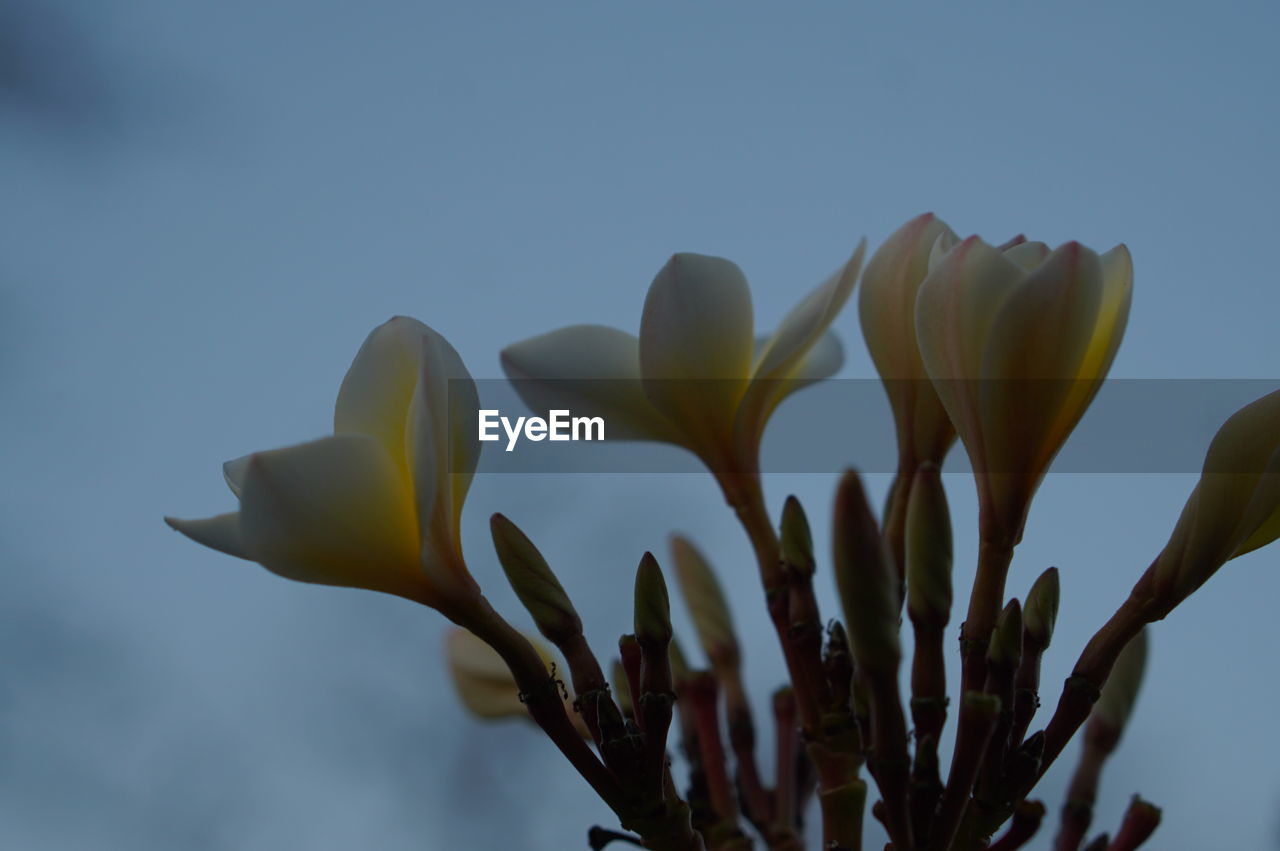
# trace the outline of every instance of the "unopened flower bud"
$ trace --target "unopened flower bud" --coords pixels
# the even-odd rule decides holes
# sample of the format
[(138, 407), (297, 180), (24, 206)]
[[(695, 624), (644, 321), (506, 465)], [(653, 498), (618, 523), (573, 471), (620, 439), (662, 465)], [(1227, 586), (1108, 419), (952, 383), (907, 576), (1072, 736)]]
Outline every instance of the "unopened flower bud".
[(835, 502), (833, 538), (833, 565), (854, 658), (860, 669), (895, 672), (900, 661), (899, 628), (899, 610), (896, 571), (888, 559), (877, 523), (868, 504), (861, 480), (857, 473), (850, 470), (841, 478)]
[(737, 667), (739, 658), (739, 647), (729, 609), (720, 585), (707, 561), (688, 539), (681, 536), (672, 536), (670, 544), (677, 579), (703, 649), (714, 668)]
[(626, 669), (621, 660), (615, 660), (612, 666), (610, 679), (612, 691), (617, 704), (627, 716), (634, 716), (634, 711), (631, 690)]
[(500, 513), (491, 517), (491, 532), (497, 556), (514, 591), (533, 619), (540, 632), (549, 640), (558, 646), (582, 632), (582, 623), (567, 594), (539, 551), (517, 526)]
[(1201, 477), (1182, 512), (1169, 541), (1155, 563), (1155, 583), (1162, 616), (1206, 582), (1225, 563), (1280, 538), (1280, 390), (1256, 400), (1232, 415), (1217, 432), (1206, 454)]
[[(464, 706), (474, 715), (484, 719), (529, 718), (520, 689), (502, 657), (484, 641), (465, 629), (455, 628), (448, 633), (446, 640), (446, 656), (454, 686)], [(548, 675), (546, 687), (559, 689), (558, 684), (551, 679), (554, 663), (551, 651), (535, 639), (529, 638), (530, 642), (547, 667)], [(567, 711), (579, 733), (585, 737), (590, 737), (579, 714), (574, 711), (568, 699), (564, 697)]]
[(948, 622), (953, 599), (951, 578), (953, 555), (950, 516), (945, 491), (938, 466), (930, 461), (921, 465), (912, 481), (907, 511), (905, 538), (905, 553), (908, 612), (913, 621), (943, 627)]
[(651, 553), (646, 552), (640, 562), (636, 574), (634, 598), (634, 626), (636, 639), (642, 647), (667, 646), (673, 637), (668, 591), (660, 567)]
[(1149, 839), (1161, 822), (1162, 814), (1161, 809), (1135, 795), (1132, 798), (1112, 847), (1120, 849), (1137, 849)]
[(784, 504), (780, 529), (780, 558), (784, 566), (806, 575), (812, 575), (815, 569), (815, 561), (811, 531), (806, 515), (798, 499), (793, 495), (788, 497)]
[(1041, 650), (1049, 646), (1056, 621), (1059, 606), (1060, 594), (1059, 570), (1055, 567), (1049, 567), (1033, 584), (1027, 595), (1023, 611), (1023, 619), (1026, 638)]
[(1008, 603), (999, 616), (989, 645), (987, 658), (990, 666), (1008, 671), (1016, 670), (1021, 660), (1023, 648), (1023, 624), (1022, 609), (1018, 600), (1014, 599)]
[(1133, 710), (1144, 675), (1148, 652), (1148, 641), (1147, 630), (1143, 629), (1121, 652), (1101, 691), (1101, 695), (1093, 709), (1093, 716), (1100, 723), (1105, 724), (1116, 738), (1123, 730)]

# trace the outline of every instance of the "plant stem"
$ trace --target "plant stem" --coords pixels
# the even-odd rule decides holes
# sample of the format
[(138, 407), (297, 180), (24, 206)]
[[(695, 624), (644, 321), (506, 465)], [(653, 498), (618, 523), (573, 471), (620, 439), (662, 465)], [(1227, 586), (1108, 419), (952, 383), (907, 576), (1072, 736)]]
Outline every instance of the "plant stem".
[(755, 757), (756, 735), (749, 704), (739, 670), (737, 667), (718, 673), (724, 693), (730, 745), (735, 757), (738, 782), (741, 790), (746, 818), (763, 833), (767, 832), (773, 820), (771, 799), (761, 780)]
[(1117, 835), (1108, 847), (1106, 851), (1136, 851), (1154, 832), (1161, 821), (1161, 813), (1159, 809), (1135, 796), (1126, 812)]
[(1016, 676), (1013, 712), (1013, 725), (1010, 732), (1009, 749), (1013, 750), (1020, 746), (1039, 706), (1039, 686), (1042, 657), (1045, 647), (1035, 642), (1028, 632), (1024, 632), (1023, 657)]
[(1037, 779), (1044, 774), (1082, 724), (1087, 720), (1094, 704), (1121, 651), (1146, 625), (1162, 615), (1156, 610), (1151, 590), (1154, 582), (1154, 563), (1136, 583), (1128, 598), (1108, 621), (1088, 642), (1067, 680), (1055, 711), (1045, 730), (1045, 750)]
[(1077, 851), (1087, 834), (1093, 818), (1093, 806), (1096, 800), (1102, 770), (1110, 751), (1099, 746), (1092, 736), (1087, 736), (1079, 763), (1070, 783), (1066, 799), (1061, 812), (1061, 826), (1054, 845), (1055, 851)]
[(577, 732), (567, 714), (557, 684), (538, 653), (524, 636), (512, 627), (481, 596), (478, 611), (461, 614), (447, 613), (460, 625), (468, 629), (487, 643), (503, 658), (509, 668), (532, 718), (604, 801), (621, 816), (626, 812), (624, 792), (618, 782)]
[(959, 735), (939, 813), (931, 835), (931, 847), (944, 851), (954, 847), (961, 821), (969, 802), (969, 797), (993, 732), (996, 726), (1000, 709), (996, 698), (976, 692), (967, 692), (962, 697), (960, 715), (963, 723), (968, 723)]
[(883, 534), (886, 548), (895, 567), (898, 585), (898, 596), (900, 603), (905, 600), (905, 536), (907, 513), (912, 483), (916, 472), (916, 464), (900, 458), (895, 478), (891, 486), (885, 512)]
[[(980, 546), (976, 577), (971, 593), (968, 614), (961, 630), (962, 695), (981, 692), (986, 679), (986, 657), (990, 637), (1003, 604), (1004, 588), (1013, 553), (1012, 546), (985, 541)], [(973, 701), (962, 700), (960, 705), (955, 748), (939, 821), (954, 822), (943, 826), (943, 832), (935, 832), (934, 837), (946, 847), (958, 826), (993, 732), (994, 719), (988, 719)]]
[(918, 845), (926, 839), (942, 789), (937, 750), (947, 717), (947, 704), (944, 641), (945, 623), (940, 625), (912, 617), (915, 640), (911, 680), (911, 712), (915, 733), (916, 747), (910, 782), (910, 794), (913, 834)]
[(855, 778), (844, 785), (818, 791), (823, 827), (823, 848), (845, 851), (862, 851), (863, 816), (867, 792), (866, 782)]
[(701, 755), (712, 807), (719, 822), (737, 824), (737, 806), (727, 773), (725, 753), (720, 731), (718, 712), (718, 687), (715, 679), (710, 673), (702, 672), (691, 675), (686, 685), (686, 691), (691, 701)]
[[(856, 754), (848, 753), (842, 730), (837, 731), (836, 740), (828, 748), (823, 723), (826, 683), (821, 654), (821, 632), (816, 642), (807, 641), (804, 630), (793, 631), (791, 594), (798, 594), (797, 611), (811, 610), (816, 620), (818, 608), (808, 580), (791, 582), (780, 563), (777, 536), (767, 510), (759, 474), (751, 472), (744, 474), (721, 473), (718, 478), (727, 501), (734, 511), (752, 543), (765, 593), (768, 610), (783, 653), (792, 685), (803, 735), (809, 746), (805, 749), (817, 771), (819, 782), (819, 799), (825, 825), (844, 825), (850, 817), (847, 813), (828, 812), (828, 808), (840, 806), (849, 799), (847, 795), (826, 795), (822, 793), (849, 785), (856, 777), (860, 761)], [(832, 840), (824, 837), (824, 845)]]
[(798, 826), (796, 765), (798, 741), (796, 707), (794, 693), (791, 688), (784, 688), (775, 693), (773, 703), (775, 726), (776, 760), (776, 784), (774, 814), (775, 831), (794, 833)]

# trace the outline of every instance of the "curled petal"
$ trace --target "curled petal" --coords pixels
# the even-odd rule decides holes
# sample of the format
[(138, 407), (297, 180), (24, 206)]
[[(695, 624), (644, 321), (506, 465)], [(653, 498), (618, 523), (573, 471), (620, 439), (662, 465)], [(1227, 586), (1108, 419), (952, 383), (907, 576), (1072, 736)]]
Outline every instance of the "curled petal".
[(421, 326), (421, 351), (418, 379), (407, 413), (406, 449), (414, 480), (414, 495), (422, 537), (424, 565), (429, 571), (441, 566), (442, 552), (444, 563), (461, 571), (460, 549), (459, 526), (462, 507), (478, 461), (480, 447), (476, 427), (479, 402), (475, 384), (458, 354), (445, 338), (426, 326)]
[(921, 458), (940, 462), (956, 436), (924, 368), (916, 335), (915, 308), (918, 291), (929, 270), (929, 259), (935, 250), (943, 253), (955, 243), (955, 235), (946, 224), (930, 212), (909, 221), (892, 234), (871, 258), (863, 275), (859, 303), (860, 324), (870, 353), (883, 382), (893, 412), (901, 454), (908, 470)]
[(754, 378), (765, 381), (790, 377), (808, 352), (827, 331), (848, 300), (858, 280), (866, 247), (865, 239), (860, 241), (852, 256), (838, 272), (808, 294), (784, 319), (762, 350), (753, 373)]
[(995, 467), (1001, 472), (1019, 472), (1038, 477), (1074, 427), (1093, 395), (1076, 394), (1077, 381), (1087, 381), (1093, 387), (1101, 377), (1081, 373), (1096, 334), (1103, 286), (1101, 265), (1096, 254), (1074, 242), (1059, 248), (1008, 297), (990, 331), (981, 373), (987, 456), (1001, 455)]
[(208, 518), (189, 520), (165, 517), (165, 522), (172, 528), (196, 542), (221, 552), (241, 558), (253, 560), (245, 549), (240, 532), (240, 517), (238, 512), (231, 512)]
[(834, 373), (843, 364), (843, 351), (834, 335), (829, 334), (828, 329), (848, 300), (858, 279), (865, 250), (864, 239), (841, 270), (815, 289), (791, 311), (773, 335), (760, 347), (752, 379), (741, 402), (736, 423), (740, 438), (754, 443), (761, 438), (767, 420), (781, 400), (799, 388)]
[(259, 453), (252, 456), (245, 479), (240, 514), (240, 528), (245, 550), (266, 568), (282, 576), (304, 582), (371, 589), (426, 602), (432, 590), (419, 565), (418, 526), (410, 493), (395, 464), (378, 440), (368, 435), (339, 435), (291, 447)]
[(844, 362), (844, 348), (835, 332), (828, 331), (817, 339), (802, 359), (798, 362), (791, 375), (788, 384), (787, 395), (809, 384), (832, 377), (840, 370)]
[(529, 407), (539, 414), (555, 409), (566, 409), (585, 416), (602, 416), (608, 425), (608, 438), (633, 439), (680, 443), (684, 438), (649, 401), (640, 379), (639, 338), (620, 330), (598, 325), (575, 325), (534, 337), (507, 347), (501, 354), (502, 366), (517, 392)]
[(1051, 252), (1049, 247), (1045, 243), (1036, 241), (1029, 241), (1025, 239), (1001, 250), (1002, 255), (1007, 259), (1016, 264), (1026, 272), (1034, 271), (1047, 259)]
[(1022, 269), (976, 237), (970, 237), (954, 247), (933, 267), (919, 288), (915, 310), (916, 334), (924, 367), (950, 419), (964, 443), (975, 470), (986, 470), (986, 454), (983, 442), (978, 388), (982, 373), (982, 362), (991, 327), (1004, 304), (1024, 277)]
[(241, 495), (244, 481), (251, 455), (246, 455), (224, 463), (223, 468), (224, 479), (229, 488), (238, 499)]
[(916, 340), (915, 307), (917, 292), (928, 272), (928, 260), (933, 247), (944, 234), (953, 235), (947, 225), (929, 212), (912, 220), (894, 232), (872, 256), (863, 275), (859, 301), (860, 322), (864, 337), (878, 372), (886, 380), (918, 380), (926, 377)]
[(457, 352), (442, 335), (415, 319), (397, 316), (375, 329), (367, 338), (344, 379), (335, 408), (335, 434), (365, 435), (378, 441), (399, 472), (416, 505), (423, 551), (433, 566), (440, 561), (438, 551), (457, 552), (459, 515), (478, 459), (479, 447), (475, 428), (478, 399), (475, 385)]
[(365, 340), (342, 382), (335, 407), (334, 434), (363, 434), (377, 439), (407, 481), (411, 480), (406, 439), (409, 407), (418, 383), (423, 353), (423, 341), (430, 329), (415, 319), (397, 316), (375, 328)]

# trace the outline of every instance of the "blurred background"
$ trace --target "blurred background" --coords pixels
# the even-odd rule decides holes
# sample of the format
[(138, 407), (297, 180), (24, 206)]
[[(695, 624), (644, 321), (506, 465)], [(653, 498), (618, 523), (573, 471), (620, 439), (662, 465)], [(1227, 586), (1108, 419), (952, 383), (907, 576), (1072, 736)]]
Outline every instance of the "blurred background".
[[(550, 746), (520, 723), (486, 727), (464, 716), (442, 670), (443, 619), (395, 598), (294, 584), (181, 539), (160, 516), (204, 516), (231, 508), (218, 466), (228, 458), (325, 434), (339, 380), (367, 331), (394, 313), (415, 315), (451, 338), (477, 378), (497, 378), (500, 346), (569, 322), (599, 322), (635, 330), (648, 281), (673, 250), (722, 254), (740, 263), (752, 281), (759, 326), (766, 328), (867, 236), (873, 246), (910, 216), (933, 209), (961, 233), (1130, 246), (1136, 262), (1135, 310), (1112, 374), (1136, 378), (1273, 378), (1280, 374), (1274, 253), (1280, 10), (1272, 3), (1043, 5), (705, 2), (504, 4), (2, 0), (0, 4), (0, 402), (6, 485), (0, 493), (0, 846), (18, 849), (584, 849), (587, 826), (612, 820)], [(1104, 777), (1095, 826), (1112, 831), (1133, 792), (1165, 808), (1158, 849), (1275, 848), (1280, 831), (1280, 748), (1274, 727), (1280, 578), (1274, 546), (1234, 562), (1154, 632), (1147, 684), (1120, 752)], [(502, 509), (540, 544), (575, 597), (601, 654), (630, 626), (629, 575), (645, 548), (664, 556), (670, 531), (688, 531), (721, 569), (742, 624), (764, 625), (748, 543), (704, 477), (491, 475), (477, 479), (463, 520), (472, 569), (499, 606), (525, 625), (488, 547), (487, 515)], [(1063, 569), (1063, 615), (1044, 669), (1049, 692), (1162, 544), (1194, 479), (1191, 475), (1051, 475), (1038, 499), (1009, 584), (1017, 595), (1050, 563)], [(798, 493), (825, 543), (838, 456), (829, 475), (775, 476), (767, 483), (772, 508)], [(783, 668), (769, 629), (743, 629), (760, 719)], [(958, 587), (968, 587), (975, 548), (972, 482), (953, 475)], [(874, 376), (851, 308), (839, 321), (850, 377)], [(1075, 746), (1039, 790), (1056, 816)], [(826, 612), (836, 611), (829, 575), (822, 576)]]

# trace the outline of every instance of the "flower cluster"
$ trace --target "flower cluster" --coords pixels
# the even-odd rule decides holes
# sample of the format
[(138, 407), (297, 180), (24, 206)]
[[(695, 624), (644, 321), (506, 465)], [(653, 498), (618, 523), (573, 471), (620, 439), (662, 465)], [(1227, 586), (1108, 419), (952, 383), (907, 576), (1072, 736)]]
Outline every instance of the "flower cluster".
[[(1038, 780), (1082, 726), (1086, 743), (1062, 813), (1056, 848), (1078, 849), (1088, 836), (1100, 773), (1133, 711), (1147, 656), (1147, 625), (1167, 616), (1226, 563), (1280, 538), (1280, 390), (1228, 418), (1208, 448), (1202, 475), (1164, 547), (1107, 624), (1087, 643), (1045, 727), (1030, 734), (1039, 704), (1040, 664), (1059, 616), (1059, 571), (1048, 568), (1022, 598), (1006, 598), (1006, 578), (1039, 485), (1106, 378), (1127, 326), (1133, 283), (1133, 262), (1123, 244), (1100, 254), (1072, 241), (1055, 248), (1019, 236), (998, 246), (958, 235), (928, 213), (904, 224), (864, 263), (865, 245), (795, 305), (769, 337), (757, 338), (750, 291), (741, 269), (723, 258), (681, 253), (668, 260), (650, 285), (637, 335), (599, 325), (574, 325), (513, 344), (501, 352), (501, 365), (526, 403), (537, 412), (570, 407), (607, 418), (611, 437), (664, 442), (693, 452), (715, 477), (753, 545), (768, 610), (791, 680), (774, 693), (774, 772), (761, 770), (741, 642), (712, 561), (686, 536), (671, 538), (672, 566), (710, 668), (691, 668), (672, 628), (667, 583), (657, 558), (645, 552), (634, 576), (634, 619), (607, 677), (569, 594), (532, 540), (503, 514), (492, 516), (493, 548), (516, 595), (551, 648), (517, 630), (491, 606), (468, 569), (460, 533), (461, 512), (479, 456), (477, 387), (456, 351), (438, 332), (400, 316), (372, 331), (340, 385), (331, 437), (229, 461), (223, 471), (239, 510), (205, 519), (166, 521), (181, 534), (291, 580), (382, 591), (434, 608), (456, 624), (447, 641), (448, 666), (463, 704), (481, 718), (525, 717), (536, 723), (617, 816), (622, 831), (593, 828), (592, 848), (617, 839), (668, 851), (804, 847), (806, 805), (818, 800), (823, 849), (861, 849), (870, 777), (880, 797), (873, 810), (897, 851), (1022, 847), (1040, 828), (1047, 808), (1031, 796)], [(871, 509), (857, 472), (845, 471), (835, 492), (829, 560), (815, 548), (804, 507), (792, 496), (776, 520), (767, 509), (758, 455), (770, 416), (790, 393), (838, 372), (844, 356), (833, 327), (860, 280), (860, 325), (894, 414), (898, 471), (882, 518)], [(944, 778), (938, 755), (950, 712), (943, 638), (953, 607), (951, 521), (940, 470), (957, 437), (971, 461), (980, 509), (978, 568), (963, 621), (953, 757)], [(1136, 849), (1156, 828), (1160, 811), (1135, 798), (1113, 840), (1093, 839), (1089, 848)], [(812, 581), (825, 560), (836, 582), (843, 617), (824, 621)], [(689, 773), (682, 785), (669, 756), (673, 730)], [(911, 647), (909, 700), (901, 694), (905, 647)], [(914, 641), (900, 640), (904, 606)]]

